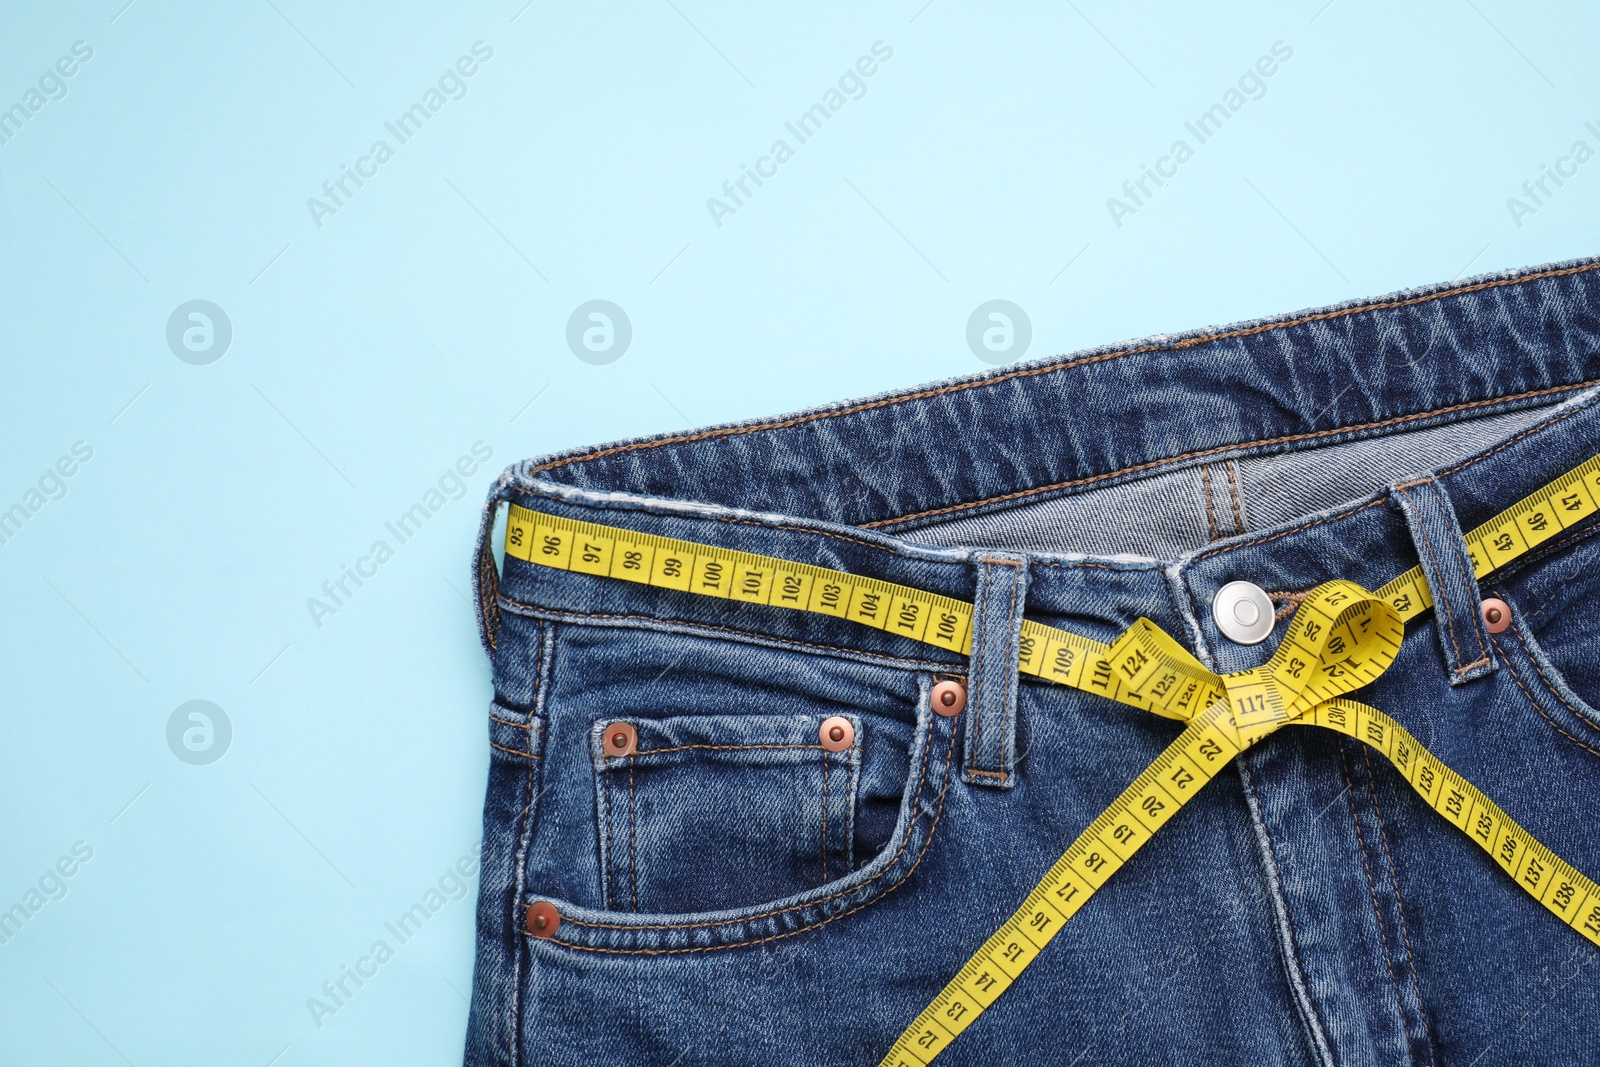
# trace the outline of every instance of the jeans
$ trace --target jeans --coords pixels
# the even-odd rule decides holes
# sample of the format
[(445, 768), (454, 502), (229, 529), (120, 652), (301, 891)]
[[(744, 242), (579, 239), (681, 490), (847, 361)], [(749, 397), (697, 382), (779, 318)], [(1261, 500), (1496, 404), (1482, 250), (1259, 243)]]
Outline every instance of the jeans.
[[(477, 1065), (873, 1065), (1079, 833), (1174, 738), (1182, 725), (1017, 672), (1014, 638), (1023, 616), (1107, 642), (1144, 616), (1220, 673), (1265, 662), (1301, 593), (1340, 577), (1374, 589), (1421, 561), (1435, 606), (1410, 624), (1394, 667), (1355, 697), (1385, 711), (1580, 871), (1600, 876), (1600, 621), (1600, 545), (1585, 522), (1478, 583), (1460, 535), (1600, 451), (1600, 259), (1500, 275), (1253, 323), (1120, 345), (777, 418), (576, 450), (512, 465), (492, 488), (473, 565), (481, 629), (494, 674), (476, 974), (465, 1062)], [(1598, 952), (1543, 909), (1364, 746), (1321, 729), (1283, 729), (1237, 759), (1098, 892), (1026, 973), (938, 1058), (944, 1064), (1593, 1064), (1600, 1055)], [(977, 603), (971, 658), (837, 619), (496, 560), (490, 532), (504, 500), (559, 515), (865, 574)], [(1279, 609), (1275, 635), (1253, 646), (1230, 640), (1213, 621), (1212, 595), (1234, 580), (1257, 584)], [(930, 713), (928, 691), (943, 679), (963, 682), (968, 705), (956, 718)], [(562, 916), (556, 937), (529, 936), (525, 910), (550, 900)], [(820, 722), (847, 719), (855, 741), (842, 752), (817, 744)], [(1479, 607), (1486, 596), (1510, 605), (1511, 627), (1490, 634)], [(620, 722), (636, 731), (631, 755), (608, 755), (605, 731)]]

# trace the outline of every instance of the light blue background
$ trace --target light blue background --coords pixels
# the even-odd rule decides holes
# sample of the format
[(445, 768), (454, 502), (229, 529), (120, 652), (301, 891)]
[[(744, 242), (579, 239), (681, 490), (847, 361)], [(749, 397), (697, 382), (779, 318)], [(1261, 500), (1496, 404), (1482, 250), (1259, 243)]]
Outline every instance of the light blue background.
[[(946, 0), (791, 7), (662, 0), (631, 4), (322, 5), (298, 0), (7, 4), (0, 26), (0, 109), (15, 103), (78, 40), (94, 55), (0, 150), (0, 510), (24, 502), (45, 470), (81, 440), (94, 454), (0, 549), (0, 910), (12, 906), (78, 841), (94, 854), (0, 950), (0, 1060), (11, 1063), (254, 1065), (459, 1062), (472, 971), (472, 903), (449, 901), (319, 1028), (306, 1002), (356, 960), (478, 840), (489, 675), (465, 593), (478, 501), (505, 463), (560, 448), (767, 414), (984, 369), (965, 341), (967, 317), (984, 300), (1014, 300), (1032, 319), (1031, 357), (1600, 251), (1600, 162), (1591, 162), (1518, 227), (1506, 202), (1599, 122), (1593, 5), (1474, 0), (1408, 5), (1352, 0), (1181, 6), (1082, 1), (1020, 11)], [(1105, 201), (1156, 158), (1278, 40), (1294, 55), (1139, 212), (1115, 226)], [(894, 57), (720, 228), (705, 203), (880, 40)], [(222, 359), (200, 367), (176, 359), (164, 336), (173, 309), (197, 297), (225, 308), (234, 336)], [(217, 763), (193, 767), (168, 750), (167, 718), (190, 699), (215, 701), (232, 721), (232, 745)], [(567, 349), (567, 316), (596, 297), (624, 307), (635, 336), (620, 361), (595, 367)], [(384, 129), (480, 39), (494, 56), (402, 147)], [(384, 530), (480, 440), (494, 457), (403, 546)], [(318, 228), (306, 202), (381, 137), (396, 155)], [(306, 602), (382, 537), (395, 555), (319, 628)]]

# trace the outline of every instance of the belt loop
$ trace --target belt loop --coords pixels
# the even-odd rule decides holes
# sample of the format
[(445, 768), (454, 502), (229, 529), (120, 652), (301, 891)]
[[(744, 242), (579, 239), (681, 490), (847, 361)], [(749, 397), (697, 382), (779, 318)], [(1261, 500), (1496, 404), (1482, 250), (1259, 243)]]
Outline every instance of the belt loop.
[(1013, 785), (1016, 756), (1016, 728), (1021, 626), (1028, 581), (1026, 558), (995, 552), (978, 558), (968, 682), (967, 715), (963, 780), (969, 784), (1008, 789)]
[(1404, 514), (1419, 557), (1433, 605), (1435, 627), (1448, 670), (1450, 684), (1457, 685), (1486, 675), (1497, 669), (1481, 609), (1481, 596), (1466, 543), (1451, 502), (1436, 479), (1432, 476), (1392, 486), (1393, 498)]
[(491, 539), (499, 504), (510, 497), (510, 489), (506, 478), (503, 474), (491, 488), (483, 507), (475, 550), (472, 584), (481, 643), (490, 657), (494, 655), (501, 614), (498, 605), (499, 577), (496, 567)]

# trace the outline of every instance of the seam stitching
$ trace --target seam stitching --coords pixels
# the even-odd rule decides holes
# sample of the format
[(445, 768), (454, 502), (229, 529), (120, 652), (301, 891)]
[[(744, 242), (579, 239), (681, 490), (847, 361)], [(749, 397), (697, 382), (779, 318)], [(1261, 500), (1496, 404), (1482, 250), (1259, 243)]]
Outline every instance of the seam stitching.
[[(490, 715), (490, 720), (516, 729), (532, 732), (539, 732), (543, 729), (531, 719), (525, 723), (520, 723), (506, 720)], [(534, 657), (537, 661), (537, 650)]]
[[(766, 522), (724, 515), (695, 515), (686, 517), (696, 521), (708, 521), (731, 525), (750, 526), (766, 530), (780, 530), (834, 539), (862, 547), (890, 553), (898, 558), (902, 558), (889, 546), (834, 531), (783, 523)], [(527, 496), (567, 506), (589, 507), (593, 506), (605, 510), (614, 510), (604, 505), (575, 505), (558, 494), (542, 491), (536, 487), (520, 487), (519, 491)], [(660, 518), (683, 519), (687, 516), (676, 513), (664, 513), (646, 508), (613, 509), (645, 514)]]
[(615, 895), (614, 886), (613, 867), (616, 862), (614, 844), (614, 830), (610, 795), (612, 790), (610, 765), (608, 761), (603, 772), (604, 781), (603, 794), (605, 821), (605, 845), (603, 849), (605, 865), (605, 895), (604, 902), (607, 907), (614, 907)]
[(822, 760), (822, 849), (821, 858), (822, 862), (823, 884), (829, 882), (828, 861), (828, 853), (829, 847), (827, 826), (828, 808), (828, 781), (829, 763), (824, 753)]
[[(525, 804), (513, 882), (514, 893), (509, 921), (513, 929), (526, 926), (517, 922), (517, 905), (526, 889), (526, 869), (532, 834), (531, 818), (535, 795), (534, 762), (530, 760), (525, 780)], [(536, 716), (543, 706), (547, 693), (550, 661), (553, 657), (554, 638), (552, 625), (541, 622), (536, 625), (534, 660), (536, 665), (535, 690), (530, 707), (530, 717)], [(508, 1050), (508, 1065), (515, 1067), (519, 1060), (517, 1042), (520, 1033), (522, 992), (521, 965), (525, 942), (518, 940), (518, 953), (513, 961), (511, 1001), (509, 1005)]]
[[(1473, 409), (1580, 389), (1596, 384), (1593, 379), (1516, 394), (1487, 398), (1371, 422), (1218, 446), (1140, 463), (1109, 472), (1021, 490), (925, 511), (856, 524), (865, 529), (895, 525), (990, 504), (1011, 501), (1041, 493), (1084, 486), (1123, 475), (1171, 465), (1198, 458), (1263, 446), (1318, 439), (1344, 434), (1382, 429), (1395, 425)], [(1537, 425), (1528, 432), (1543, 428)]]
[(908, 663), (944, 671), (962, 672), (960, 664), (902, 656), (895, 656), (843, 646), (829, 645), (773, 636), (759, 632), (701, 622), (654, 615), (588, 612), (582, 612), (540, 607), (502, 597), (500, 602), (517, 613), (527, 613), (535, 617), (550, 616), (571, 619), (585, 618), (631, 620), (679, 625), (691, 628), (728, 633), (778, 644), (868, 657), (893, 663)]
[(1200, 469), (1203, 493), (1207, 513), (1209, 533), (1209, 540), (1214, 543), (1221, 538), (1217, 525), (1211, 487), (1210, 464), (1201, 464)]
[(630, 865), (633, 903), (633, 909), (635, 913), (639, 912), (636, 845), (637, 839), (637, 824), (635, 800), (633, 757), (629, 756), (629, 786)]
[[(1271, 865), (1273, 878), (1280, 888), (1280, 895), (1285, 884), (1277, 854), (1276, 843), (1268, 827), (1264, 816), (1256, 823), (1267, 842), (1268, 859)], [(1286, 921), (1283, 925), (1288, 935), (1289, 948), (1300, 976), (1306, 976), (1310, 973), (1301, 954), (1293, 921)], [(1325, 1034), (1326, 1028), (1312, 994), (1309, 983), (1305, 981), (1302, 985), (1306, 1005), (1319, 1031)], [(1248, 781), (1248, 773), (1243, 766), (1244, 760), (1238, 760), (1241, 778), (1248, 795), (1254, 796), (1253, 786)], [(1328, 1048), (1329, 1056), (1333, 1059), (1333, 1050)], [(1287, 899), (1284, 895), (1284, 903), (1287, 908)], [(1289, 918), (1285, 909), (1284, 918)]]
[(1346, 793), (1348, 805), (1357, 836), (1364, 870), (1369, 886), (1375, 921), (1395, 996), (1403, 1033), (1405, 1029), (1405, 1009), (1386, 933), (1377, 889), (1371, 870), (1367, 847), (1354, 801), (1355, 789), (1351, 775), (1347, 747), (1341, 739), (1339, 744), (1341, 757), (1341, 767), (1347, 784)]
[(538, 760), (543, 757), (534, 754), (530, 751), (513, 749), (490, 742), (490, 747), (502, 752), (512, 755), (534, 760)]
[[(1475, 572), (1465, 545), (1464, 533), (1459, 530), (1459, 520), (1453, 519), (1454, 511), (1438, 482), (1433, 481), (1433, 491), (1441, 497), (1452, 518), (1450, 525), (1452, 532), (1450, 543), (1455, 552), (1469, 591), (1478, 594), (1475, 599), (1481, 603), (1481, 592), (1477, 589)], [(1475, 616), (1469, 616), (1472, 620), (1470, 625), (1479, 647), (1480, 659), (1458, 668), (1458, 673), (1465, 673), (1492, 661), (1486, 642), (1487, 636), (1480, 609)]]
[[(926, 837), (916, 859), (899, 880), (886, 887), (881, 893), (839, 914), (816, 924), (750, 941), (708, 946), (691, 946), (678, 949), (614, 949), (597, 946), (583, 946), (567, 942), (555, 942), (568, 948), (605, 954), (662, 955), (711, 951), (762, 944), (826, 926), (880, 901), (907, 881), (925, 857), (932, 843), (942, 812), (950, 781), (950, 773), (953, 767), (955, 734), (952, 729), (951, 741), (947, 751), (946, 766), (938, 804)], [(801, 907), (810, 907), (823, 902), (819, 901)], [(885, 868), (884, 874), (888, 873), (892, 868)], [(754, 921), (752, 917), (741, 921)]]
[[(1523, 683), (1521, 678), (1496, 640), (1496, 646), (1509, 672), (1532, 706), (1563, 736), (1595, 756), (1600, 757), (1600, 751), (1592, 747), (1560, 726), (1543, 708), (1540, 703)], [(1544, 674), (1519, 634), (1518, 638), (1541, 680), (1549, 691), (1565, 706), (1586, 725), (1590, 725), (1587, 720), (1567, 701), (1559, 693)]]
[(1246, 542), (1231, 544), (1198, 554), (1192, 558), (1194, 562), (1217, 555), (1270, 542), (1330, 522), (1346, 518), (1383, 503), (1383, 498), (1378, 498), (1342, 512), (1325, 516), (1281, 531), (1277, 533)]
[[(1426, 519), (1418, 513), (1416, 517), (1422, 542), (1440, 586), (1437, 599), (1443, 602), (1435, 604), (1436, 616), (1443, 614), (1450, 640), (1454, 664), (1459, 665), (1462, 661), (1459, 644), (1456, 636), (1454, 619), (1455, 613), (1454, 607), (1445, 597), (1445, 581), (1432, 545), (1432, 538), (1427, 528)], [(1415, 508), (1410, 495), (1406, 490), (1395, 487), (1409, 507), (1406, 510), (1414, 512)], [(1453, 667), (1454, 673), (1460, 673), (1459, 667)]]
[(615, 454), (657, 448), (714, 437), (728, 437), (784, 428), (912, 401), (994, 386), (1015, 379), (1066, 370), (1123, 357), (1160, 351), (1176, 352), (1217, 342), (1293, 328), (1314, 322), (1330, 321), (1362, 313), (1415, 306), (1457, 296), (1555, 277), (1577, 275), (1600, 268), (1600, 263), (1487, 281), (1399, 300), (1371, 303), (1305, 315), (1292, 319), (1190, 338), (1167, 344), (1152, 344), (1029, 368), (971, 382), (957, 383), (921, 392), (860, 403), (848, 407), (747, 426), (703, 431), (655, 441), (619, 445), (584, 455), (555, 460), (532, 469), (531, 473), (540, 473), (570, 465), (589, 462)]
[[(733, 921), (744, 923), (821, 905), (842, 896), (857, 892), (893, 871), (894, 867), (911, 843), (916, 816), (914, 815), (905, 840), (882, 872), (858, 886), (809, 903), (760, 913)], [(721, 922), (643, 925), (602, 923), (563, 917), (563, 922), (582, 927), (600, 929), (615, 929), (628, 931), (651, 930), (695, 930), (725, 925)], [(942, 812), (944, 798), (949, 785), (950, 771), (954, 761), (956, 731), (952, 722), (947, 752), (944, 781), (941, 789), (939, 806), (921, 852), (925, 853)], [(925, 743), (922, 763), (919, 770), (919, 776), (912, 803), (914, 812), (920, 803), (922, 791), (926, 783), (928, 757), (931, 746)], [(761, 942), (740, 942), (724, 946), (707, 946), (712, 947), (734, 947)], [(586, 947), (564, 942), (557, 942), (567, 947), (578, 948)], [(798, 933), (813, 927), (802, 927), (789, 933)], [(833, 918), (839, 918), (858, 909), (852, 909)], [(620, 951), (624, 950), (589, 949), (595, 951)], [(657, 950), (662, 951), (689, 951), (685, 950)], [(874, 902), (866, 901), (861, 906)], [(909, 877), (910, 869), (904, 877)], [(919, 852), (918, 863), (922, 857)]]
[(1228, 476), (1235, 521), (1235, 534), (1241, 534), (1245, 533), (1245, 527), (1237, 478), (1237, 465), (1235, 459), (1229, 458), (1225, 465)]
[(969, 773), (980, 764), (982, 739), (981, 720), (983, 706), (980, 695), (984, 673), (982, 669), (987, 633), (986, 615), (989, 609), (988, 603), (993, 577), (993, 566), (984, 566), (979, 571), (973, 614), (971, 652), (969, 659), (968, 683), (970, 703), (973, 713), (968, 724), (968, 740), (964, 773)]
[[(820, 744), (813, 745), (804, 743), (780, 744), (717, 745), (713, 744), (698, 743), (655, 749), (641, 749), (629, 754), (626, 758), (630, 760), (640, 757), (690, 750), (740, 750), (823, 749)], [(601, 757), (608, 759), (619, 759), (624, 757)]]
[(1398, 917), (1398, 923), (1406, 949), (1413, 988), (1416, 995), (1419, 1014), (1422, 1022), (1430, 1064), (1436, 1064), (1434, 1041), (1416, 967), (1416, 956), (1410, 941), (1399, 884), (1398, 871), (1384, 826), (1373, 766), (1370, 756), (1370, 747), (1363, 745), (1361, 749), (1367, 768), (1368, 790), (1373, 802), (1376, 820), (1380, 833), (1380, 839), (1390, 870)]

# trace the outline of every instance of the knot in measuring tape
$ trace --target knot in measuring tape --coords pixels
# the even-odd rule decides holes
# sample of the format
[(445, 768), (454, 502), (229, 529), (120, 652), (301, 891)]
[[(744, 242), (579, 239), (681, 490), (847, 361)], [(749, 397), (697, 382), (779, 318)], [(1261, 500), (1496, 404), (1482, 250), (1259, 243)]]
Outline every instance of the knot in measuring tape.
[(1387, 602), (1353, 582), (1338, 580), (1321, 584), (1305, 596), (1272, 658), (1260, 666), (1222, 675), (1211, 672), (1185, 648), (1148, 619), (1140, 619), (1108, 648), (1107, 658), (1131, 692), (1143, 698), (1153, 712), (1188, 720), (1223, 697), (1230, 706), (1238, 747), (1244, 749), (1285, 724), (1300, 719), (1318, 705), (1346, 695), (1374, 681), (1392, 664), (1401, 646), (1405, 625), (1399, 613)]

